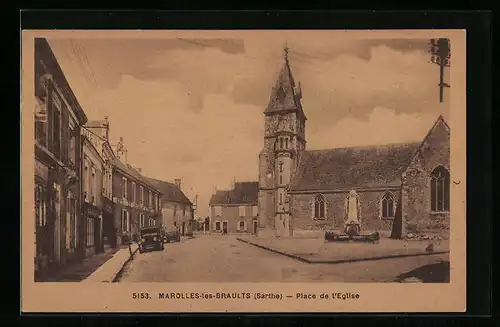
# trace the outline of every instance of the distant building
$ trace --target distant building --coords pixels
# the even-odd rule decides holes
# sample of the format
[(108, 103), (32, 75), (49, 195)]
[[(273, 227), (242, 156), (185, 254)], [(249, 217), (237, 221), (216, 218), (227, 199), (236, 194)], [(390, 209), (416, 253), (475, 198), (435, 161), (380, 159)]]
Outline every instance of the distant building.
[(123, 141), (121, 138), (115, 152), (116, 156), (113, 161), (113, 199), (114, 223), (116, 231), (117, 244), (126, 244), (130, 241), (137, 241), (139, 238), (139, 231), (141, 227), (159, 225), (161, 221), (161, 192), (154, 186), (142, 175), (139, 169), (133, 167), (126, 162), (126, 151), (123, 145)]
[(210, 209), (210, 228), (212, 232), (243, 233), (256, 233), (258, 226), (258, 182), (236, 182), (233, 189), (229, 190), (218, 190), (211, 198), (209, 203)]
[(81, 260), (84, 255), (84, 234), (80, 228), (82, 224), (81, 205), (81, 169), (80, 165), (82, 152), (81, 131), (81, 126), (86, 123), (87, 118), (70, 87), (46, 39), (37, 37), (34, 41), (34, 53), (35, 131), (35, 143), (34, 147), (35, 161), (34, 191), (35, 199), (35, 240), (36, 244), (35, 261), (35, 274), (74, 260)]
[(180, 179), (176, 179), (173, 183), (151, 178), (147, 180), (158, 189), (159, 189), (162, 194), (162, 226), (165, 231), (179, 231), (181, 235), (185, 235), (193, 231), (194, 219), (194, 211), (193, 204), (183, 192), (181, 188), (182, 187), (182, 183)]

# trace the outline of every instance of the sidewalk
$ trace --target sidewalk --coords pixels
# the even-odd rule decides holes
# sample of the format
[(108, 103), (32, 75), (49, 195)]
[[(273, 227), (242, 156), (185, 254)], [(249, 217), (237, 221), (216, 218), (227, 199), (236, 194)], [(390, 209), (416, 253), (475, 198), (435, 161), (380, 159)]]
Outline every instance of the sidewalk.
[(378, 243), (372, 244), (351, 242), (347, 243), (325, 242), (323, 238), (311, 238), (307, 239), (293, 238), (275, 239), (277, 238), (261, 238), (249, 236), (250, 237), (237, 237), (238, 240), (266, 250), (290, 257), (308, 263), (343, 263), (363, 261), (416, 256), (449, 253), (449, 241), (445, 240), (434, 243), (434, 252), (427, 252), (426, 248), (430, 243), (430, 241), (411, 241), (387, 239), (381, 239)]
[(48, 273), (47, 275), (35, 278), (35, 282), (79, 282), (85, 279), (112, 258), (114, 254), (121, 249), (115, 248), (111, 248), (102, 253), (96, 254), (92, 256), (85, 259), (81, 262), (70, 264), (61, 268), (60, 270)]
[(118, 251), (104, 264), (96, 270), (82, 282), (114, 282), (122, 270), (125, 265), (130, 261), (138, 250), (138, 244), (136, 243), (131, 244), (132, 258), (130, 256), (130, 250), (127, 245), (123, 247)]

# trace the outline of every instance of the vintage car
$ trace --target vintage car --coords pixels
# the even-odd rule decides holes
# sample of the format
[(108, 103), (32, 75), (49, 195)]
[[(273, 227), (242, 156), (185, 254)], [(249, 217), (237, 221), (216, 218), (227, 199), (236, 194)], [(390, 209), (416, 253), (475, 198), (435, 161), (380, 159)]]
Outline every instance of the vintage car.
[(161, 227), (145, 227), (140, 230), (139, 252), (141, 253), (152, 250), (157, 250), (164, 251), (163, 235)]
[(178, 231), (168, 231), (170, 232), (166, 232), (164, 236), (164, 239), (166, 243), (176, 242), (180, 242), (180, 232)]

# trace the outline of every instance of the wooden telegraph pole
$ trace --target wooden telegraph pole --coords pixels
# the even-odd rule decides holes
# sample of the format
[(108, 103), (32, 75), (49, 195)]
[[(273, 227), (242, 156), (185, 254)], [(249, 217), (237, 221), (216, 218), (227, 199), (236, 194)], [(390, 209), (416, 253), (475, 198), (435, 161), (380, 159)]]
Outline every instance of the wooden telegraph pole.
[(440, 94), (440, 102), (444, 102), (444, 97), (443, 95), (445, 86), (446, 87), (450, 88), (450, 84), (444, 82), (444, 67), (450, 67), (451, 61), (451, 51), (449, 39), (445, 38), (441, 38), (437, 39), (430, 39), (430, 47), (429, 51), (431, 55), (431, 62), (438, 65), (440, 69), (440, 80), (439, 84)]

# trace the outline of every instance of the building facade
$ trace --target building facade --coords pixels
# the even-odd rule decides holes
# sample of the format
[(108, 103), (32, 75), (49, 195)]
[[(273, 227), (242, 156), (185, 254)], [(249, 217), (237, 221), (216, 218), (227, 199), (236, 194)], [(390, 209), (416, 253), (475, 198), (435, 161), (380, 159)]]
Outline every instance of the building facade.
[(107, 116), (102, 120), (90, 121), (85, 125), (85, 129), (93, 139), (97, 149), (103, 161), (102, 170), (102, 184), (100, 189), (102, 205), (101, 203), (102, 215), (102, 241), (104, 250), (108, 249), (112, 247), (116, 247), (116, 232), (113, 213), (112, 180), (113, 172), (113, 160), (115, 160), (115, 155), (109, 139), (109, 128), (110, 128)]
[(140, 228), (148, 226), (156, 226), (161, 224), (161, 192), (146, 179), (137, 169), (126, 163), (126, 157), (120, 140), (116, 152), (116, 157), (113, 163), (112, 184), (114, 223), (118, 228), (116, 232), (117, 244), (128, 244), (128, 242), (135, 242), (139, 240), (139, 234)]
[(264, 113), (265, 127), (264, 146), (259, 156), (259, 235), (290, 236), (310, 232), (322, 233), (326, 230), (344, 231), (347, 223), (353, 222), (364, 232), (378, 231), (387, 236), (399, 237), (412, 233), (438, 233), (443, 236), (448, 237), (450, 220), (450, 129), (441, 115), (421, 142), (315, 150), (306, 150), (306, 117), (301, 103), (302, 93), (300, 85), (295, 85), (287, 56), (276, 83), (271, 92), (269, 104)]
[(52, 266), (57, 266), (75, 260), (82, 259), (84, 252), (84, 236), (81, 232), (82, 221), (81, 206), (81, 168), (78, 163), (81, 162), (81, 127), (87, 120), (85, 113), (79, 104), (68, 83), (46, 39), (42, 38), (35, 38), (35, 81), (34, 85), (36, 106), (35, 111), (35, 238), (36, 245), (35, 262), (36, 274)]
[(105, 163), (102, 154), (102, 146), (103, 140), (95, 134), (85, 128), (83, 130), (83, 168), (82, 175), (83, 197), (83, 207), (85, 238), (85, 251), (87, 256), (104, 251), (103, 236), (103, 207), (104, 205), (102, 187), (103, 189), (103, 177), (105, 173)]
[(194, 218), (194, 209), (193, 204), (183, 192), (182, 189), (182, 183), (180, 179), (174, 180), (174, 183), (158, 180), (159, 179), (148, 178), (149, 182), (161, 191), (162, 195), (162, 223), (161, 221), (162, 227), (165, 232), (178, 231), (183, 236), (188, 235), (193, 232)]
[(209, 203), (210, 209), (210, 231), (218, 233), (248, 233), (257, 234), (258, 226), (258, 198), (259, 186), (258, 182), (236, 182), (233, 189), (229, 190), (218, 190), (211, 198)]

